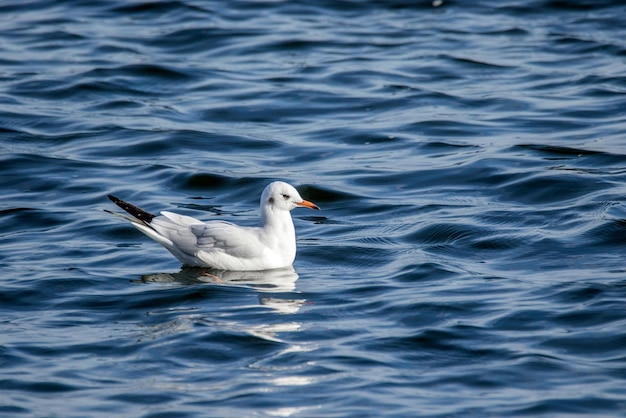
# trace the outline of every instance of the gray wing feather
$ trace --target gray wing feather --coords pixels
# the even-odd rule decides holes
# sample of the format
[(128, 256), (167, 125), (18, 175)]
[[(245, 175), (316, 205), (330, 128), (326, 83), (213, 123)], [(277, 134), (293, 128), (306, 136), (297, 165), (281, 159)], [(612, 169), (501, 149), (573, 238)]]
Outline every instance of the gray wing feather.
[(251, 228), (240, 227), (230, 223), (218, 221), (219, 222), (209, 222), (202, 225), (194, 225), (192, 228), (193, 233), (197, 236), (197, 243), (201, 251), (221, 251), (237, 257), (255, 257), (261, 254), (263, 246), (259, 244), (259, 240), (257, 235), (251, 233)]
[(221, 252), (237, 257), (255, 257), (260, 255), (263, 246), (259, 245), (258, 235), (251, 233), (253, 228), (242, 227), (222, 221), (203, 222), (195, 218), (164, 211), (161, 217), (154, 218), (151, 224), (158, 232), (172, 241), (177, 248), (189, 255), (195, 255), (199, 252)]

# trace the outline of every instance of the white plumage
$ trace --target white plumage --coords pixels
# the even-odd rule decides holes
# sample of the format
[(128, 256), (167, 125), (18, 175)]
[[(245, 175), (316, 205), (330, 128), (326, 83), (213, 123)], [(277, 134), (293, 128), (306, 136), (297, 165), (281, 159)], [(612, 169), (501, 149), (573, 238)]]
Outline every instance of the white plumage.
[(159, 217), (110, 195), (110, 199), (132, 216), (119, 215), (128, 220), (139, 230), (162, 245), (184, 264), (188, 266), (208, 267), (214, 269), (240, 271), (265, 270), (291, 266), (296, 256), (296, 243), (295, 230), (290, 211), (299, 206), (319, 210), (315, 204), (303, 199), (294, 187), (284, 182), (273, 182), (264, 189), (260, 203), (260, 225), (256, 227), (245, 227), (222, 221), (203, 222), (195, 218), (166, 211), (161, 212)]

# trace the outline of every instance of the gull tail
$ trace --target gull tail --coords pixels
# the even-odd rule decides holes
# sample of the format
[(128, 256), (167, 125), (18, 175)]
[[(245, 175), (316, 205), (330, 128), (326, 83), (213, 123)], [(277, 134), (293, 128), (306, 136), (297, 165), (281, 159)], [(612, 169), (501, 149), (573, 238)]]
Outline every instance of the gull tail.
[(135, 224), (140, 224), (149, 225), (152, 220), (157, 216), (142, 209), (124, 201), (112, 195), (106, 196), (117, 205), (132, 216), (132, 218), (125, 215), (116, 213), (108, 210), (104, 210), (107, 212), (119, 216), (132, 222)]
[[(196, 262), (194, 258), (182, 250), (168, 237), (173, 231), (176, 233), (181, 225), (175, 223), (166, 216), (157, 217), (157, 216), (111, 195), (107, 197), (131, 216), (127, 216), (126, 214), (118, 213), (105, 209), (106, 212), (122, 218), (131, 222), (133, 226), (143, 233), (163, 246), (185, 264), (192, 264)], [(182, 219), (187, 218), (181, 215), (177, 215)], [(191, 235), (190, 230), (186, 234)], [(155, 223), (151, 222), (156, 218)], [(163, 212), (164, 215), (169, 213)], [(194, 220), (198, 223), (201, 221)]]

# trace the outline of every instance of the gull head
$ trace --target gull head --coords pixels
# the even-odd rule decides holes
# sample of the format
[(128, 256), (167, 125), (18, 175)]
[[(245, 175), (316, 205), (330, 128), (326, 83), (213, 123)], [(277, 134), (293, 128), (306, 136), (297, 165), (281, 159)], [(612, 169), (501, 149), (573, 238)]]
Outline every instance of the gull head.
[(318, 206), (311, 202), (303, 199), (294, 187), (284, 182), (277, 181), (269, 184), (263, 191), (261, 199), (261, 206), (269, 209), (289, 211), (297, 207), (307, 207), (316, 210), (320, 210)]

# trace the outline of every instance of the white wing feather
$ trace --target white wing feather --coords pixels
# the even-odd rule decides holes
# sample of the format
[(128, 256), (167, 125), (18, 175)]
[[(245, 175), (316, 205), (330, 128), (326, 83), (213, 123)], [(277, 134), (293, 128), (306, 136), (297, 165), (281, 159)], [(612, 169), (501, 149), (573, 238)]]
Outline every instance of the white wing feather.
[(237, 226), (229, 222), (219, 221), (203, 222), (195, 218), (170, 212), (162, 211), (160, 216), (153, 219), (150, 225), (160, 236), (159, 238), (151, 237), (167, 247), (173, 254), (178, 256), (182, 254), (189, 264), (198, 264), (189, 261), (196, 259), (207, 261), (212, 261), (216, 256), (221, 258), (225, 255), (244, 260), (262, 257), (265, 248), (260, 242), (258, 232), (259, 228)]

